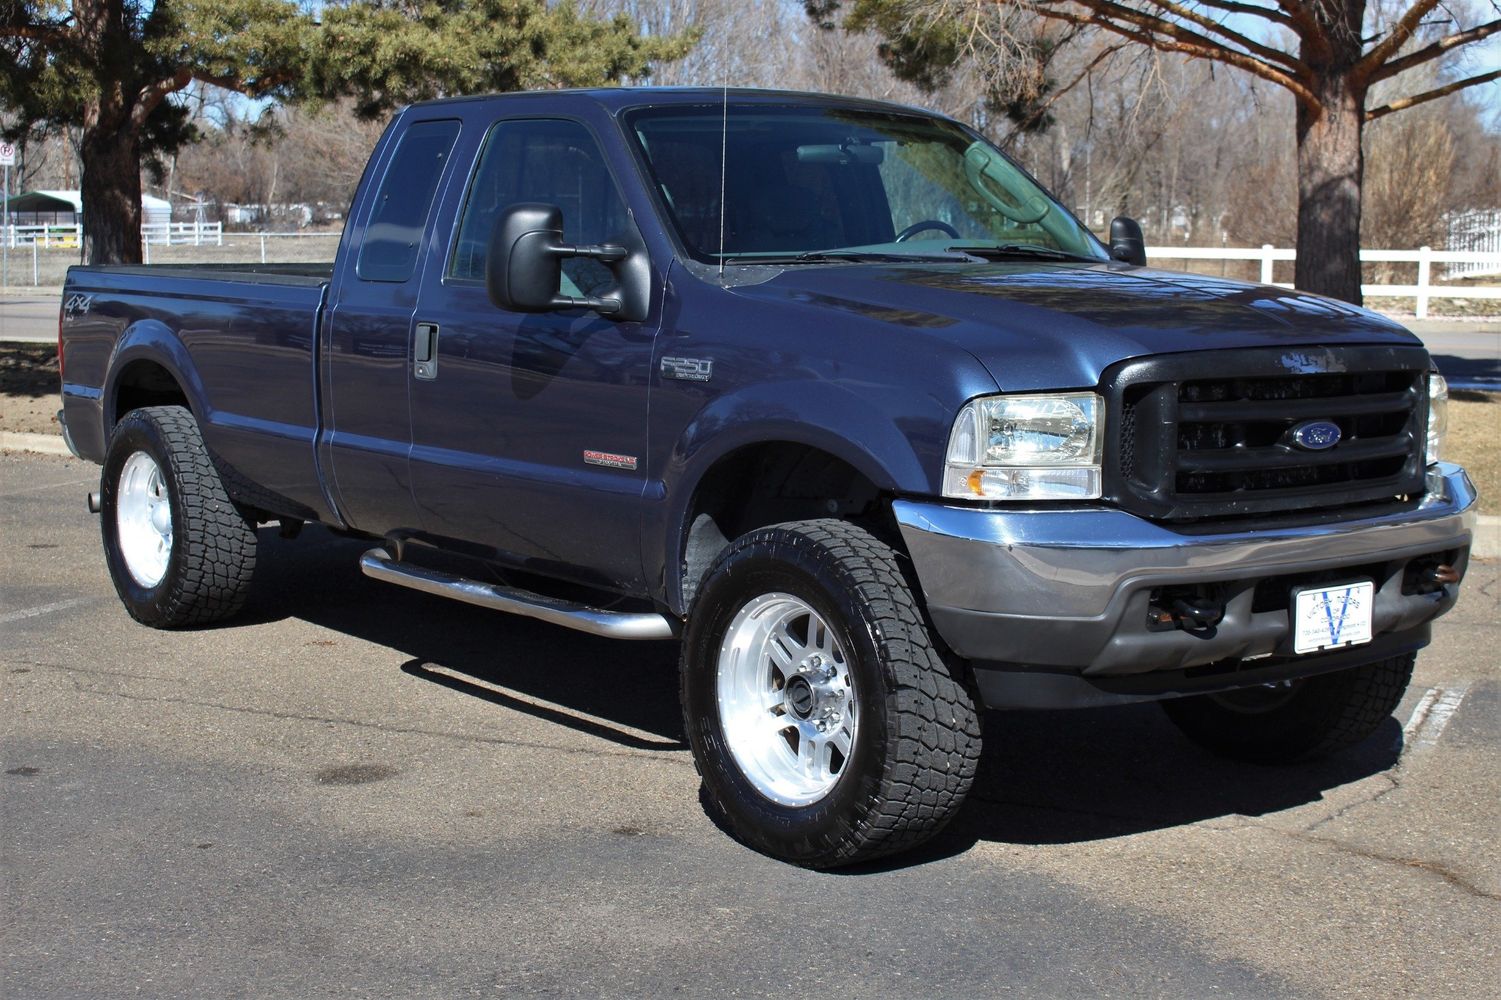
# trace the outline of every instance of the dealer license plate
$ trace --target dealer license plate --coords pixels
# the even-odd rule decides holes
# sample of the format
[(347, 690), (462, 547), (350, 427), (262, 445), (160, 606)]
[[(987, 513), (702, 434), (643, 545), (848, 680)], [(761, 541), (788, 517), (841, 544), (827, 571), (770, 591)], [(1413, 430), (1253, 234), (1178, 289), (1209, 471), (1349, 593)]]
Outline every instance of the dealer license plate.
[(1298, 589), (1293, 592), (1294, 652), (1299, 654), (1369, 642), (1372, 638), (1373, 621), (1374, 585), (1370, 580), (1330, 587)]

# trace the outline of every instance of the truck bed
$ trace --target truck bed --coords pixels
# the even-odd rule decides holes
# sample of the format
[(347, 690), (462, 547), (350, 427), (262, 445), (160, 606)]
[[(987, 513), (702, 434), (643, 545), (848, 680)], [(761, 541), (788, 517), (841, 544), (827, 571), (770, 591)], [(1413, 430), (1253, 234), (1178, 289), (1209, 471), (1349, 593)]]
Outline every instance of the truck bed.
[(208, 444), (242, 481), (265, 488), (264, 506), (312, 517), (326, 514), (314, 453), (319, 423), (315, 370), (317, 333), (332, 265), (300, 264), (237, 264), (80, 266), (69, 269), (63, 297), (63, 397), (67, 422), (74, 444), (85, 458), (102, 462), (109, 430), (125, 402), (105, 392), (110, 372), (135, 367), (124, 380), (136, 395), (135, 403), (150, 402), (152, 377), (144, 366), (159, 363), (185, 391)]

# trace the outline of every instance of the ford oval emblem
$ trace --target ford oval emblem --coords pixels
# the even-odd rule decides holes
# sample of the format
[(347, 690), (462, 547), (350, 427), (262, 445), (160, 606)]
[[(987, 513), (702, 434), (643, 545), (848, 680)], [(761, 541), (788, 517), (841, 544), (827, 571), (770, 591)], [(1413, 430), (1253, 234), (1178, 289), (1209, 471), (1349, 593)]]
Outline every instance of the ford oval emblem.
[(1312, 420), (1297, 425), (1290, 431), (1293, 444), (1302, 449), (1312, 451), (1322, 451), (1333, 447), (1341, 441), (1342, 433), (1337, 424), (1326, 420)]

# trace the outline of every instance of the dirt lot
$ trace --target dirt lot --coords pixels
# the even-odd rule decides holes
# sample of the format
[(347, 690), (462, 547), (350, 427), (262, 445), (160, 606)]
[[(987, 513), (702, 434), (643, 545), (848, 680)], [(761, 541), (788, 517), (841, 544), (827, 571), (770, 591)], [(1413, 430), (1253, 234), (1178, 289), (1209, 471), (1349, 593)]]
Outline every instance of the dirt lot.
[[(55, 415), (58, 408), (59, 378), (55, 348), (48, 344), (0, 343), (0, 431), (50, 434), (58, 431)], [(1450, 404), (1450, 425), (1445, 457), (1465, 466), (1480, 490), (1482, 513), (1501, 514), (1501, 449), (1496, 445), (1501, 438), (1501, 395), (1455, 391)]]
[(0, 432), (35, 433), (49, 434), (59, 432), (55, 414), (59, 406), (60, 379), (55, 346), (47, 344), (13, 343), (0, 342)]

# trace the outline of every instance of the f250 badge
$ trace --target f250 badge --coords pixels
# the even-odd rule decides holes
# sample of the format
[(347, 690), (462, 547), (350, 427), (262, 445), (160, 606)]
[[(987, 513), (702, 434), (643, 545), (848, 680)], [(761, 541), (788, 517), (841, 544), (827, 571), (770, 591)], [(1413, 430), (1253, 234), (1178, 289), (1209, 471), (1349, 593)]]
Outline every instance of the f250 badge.
[(712, 379), (713, 359), (701, 359), (664, 356), (661, 360), (661, 372), (665, 378), (701, 382), (708, 382)]

